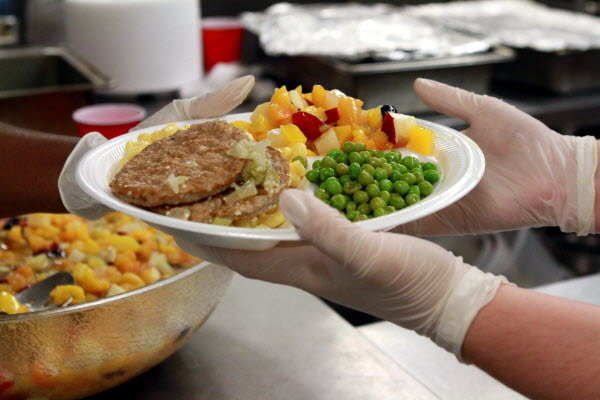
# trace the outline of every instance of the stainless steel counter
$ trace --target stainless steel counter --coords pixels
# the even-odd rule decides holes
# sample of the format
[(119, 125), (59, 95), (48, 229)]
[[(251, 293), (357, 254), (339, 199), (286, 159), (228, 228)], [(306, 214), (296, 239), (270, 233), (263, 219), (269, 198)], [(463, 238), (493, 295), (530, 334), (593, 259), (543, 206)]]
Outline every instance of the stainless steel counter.
[(255, 281), (236, 276), (224, 300), (209, 319), (183, 348), (154, 369), (114, 389), (92, 398), (96, 400), (120, 398), (152, 399), (241, 399), (245, 400), (260, 399), (312, 400), (325, 399), (363, 400), (370, 399), (438, 399), (433, 393), (385, 355), (359, 332), (316, 297), (292, 288)]

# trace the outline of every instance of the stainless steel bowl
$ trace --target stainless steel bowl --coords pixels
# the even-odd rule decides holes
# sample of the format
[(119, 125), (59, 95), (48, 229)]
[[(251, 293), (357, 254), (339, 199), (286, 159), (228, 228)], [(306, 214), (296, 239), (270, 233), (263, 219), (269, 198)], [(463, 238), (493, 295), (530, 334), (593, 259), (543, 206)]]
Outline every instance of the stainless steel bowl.
[(93, 302), (67, 307), (9, 316), (0, 317), (0, 399), (20, 399), (33, 398), (56, 399), (77, 399), (103, 391), (126, 381), (158, 364), (182, 346), (209, 316), (224, 295), (232, 277), (232, 272), (227, 268), (204, 262), (164, 280), (136, 290)]

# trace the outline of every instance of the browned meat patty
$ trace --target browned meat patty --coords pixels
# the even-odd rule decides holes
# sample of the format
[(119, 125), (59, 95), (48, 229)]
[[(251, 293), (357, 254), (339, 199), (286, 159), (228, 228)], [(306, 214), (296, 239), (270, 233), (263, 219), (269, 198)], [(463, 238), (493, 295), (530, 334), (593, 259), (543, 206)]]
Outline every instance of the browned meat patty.
[[(180, 215), (185, 215), (189, 220), (197, 222), (210, 223), (217, 217), (231, 219), (232, 221), (251, 218), (269, 209), (277, 203), (279, 195), (289, 184), (289, 164), (279, 151), (271, 147), (267, 147), (267, 155), (274, 169), (278, 173), (280, 185), (269, 193), (264, 188), (259, 188), (257, 194), (243, 199), (232, 204), (226, 203), (225, 198), (231, 191), (225, 192), (203, 201), (181, 207), (177, 210)], [(158, 207), (150, 210), (163, 214), (165, 214), (173, 208), (169, 207)]]
[(231, 157), (227, 153), (238, 141), (247, 138), (243, 131), (222, 120), (215, 120), (190, 126), (188, 130), (181, 130), (170, 136), (152, 143), (128, 162), (116, 175), (110, 184), (111, 191), (121, 199), (131, 204), (147, 207), (197, 202), (219, 193), (230, 187), (231, 183), (237, 181), (248, 160)]

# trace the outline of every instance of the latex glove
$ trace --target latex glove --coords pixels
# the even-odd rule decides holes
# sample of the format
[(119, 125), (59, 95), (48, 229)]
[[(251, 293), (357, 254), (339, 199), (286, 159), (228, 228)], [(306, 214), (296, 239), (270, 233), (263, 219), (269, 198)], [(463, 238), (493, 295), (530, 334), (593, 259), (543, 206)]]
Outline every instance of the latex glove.
[(280, 197), (280, 205), (288, 220), (293, 223), (300, 235), (309, 245), (294, 247), (280, 247), (260, 252), (246, 251), (200, 246), (175, 238), (183, 249), (208, 261), (227, 266), (248, 277), (297, 287), (340, 304), (377, 316), (432, 338), (436, 343), (460, 357), (461, 346), (467, 330), (478, 311), (493, 298), (500, 284), (507, 280), (484, 272), (463, 262), (461, 258), (428, 241), (399, 234), (369, 232), (350, 222), (337, 211), (311, 195), (297, 190), (287, 190)]
[(581, 235), (595, 232), (595, 195), (594, 180), (597, 163), (596, 140), (592, 137), (565, 136), (553, 131), (539, 121), (514, 107), (492, 97), (478, 95), (430, 80), (418, 79), (415, 83), (414, 88), (419, 97), (434, 110), (466, 121), (471, 126), (463, 132), (475, 141), (481, 148), (486, 158), (486, 171), (481, 181), (475, 189), (458, 202), (436, 214), (397, 228), (395, 231), (420, 235), (439, 234), (471, 234), (531, 227), (558, 226), (564, 232), (576, 232)]
[(213, 92), (210, 92), (198, 97), (179, 99), (175, 100), (136, 126), (131, 130), (136, 130), (172, 122), (216, 117), (228, 114), (232, 110), (243, 102), (253, 88), (255, 81), (253, 76), (248, 75), (233, 80), (220, 89)]
[(113, 210), (98, 202), (83, 192), (77, 183), (75, 176), (77, 164), (88, 151), (108, 141), (103, 135), (98, 132), (90, 132), (83, 136), (79, 141), (67, 159), (59, 176), (58, 185), (61, 198), (65, 207), (69, 212), (89, 220), (95, 220), (100, 218)]

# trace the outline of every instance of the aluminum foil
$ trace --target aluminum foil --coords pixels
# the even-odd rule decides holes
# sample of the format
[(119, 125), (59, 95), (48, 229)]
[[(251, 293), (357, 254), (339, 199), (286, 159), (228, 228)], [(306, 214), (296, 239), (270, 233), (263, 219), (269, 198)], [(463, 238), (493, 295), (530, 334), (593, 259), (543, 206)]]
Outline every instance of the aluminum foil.
[(402, 8), (384, 4), (361, 5), (356, 3), (334, 4), (298, 5), (287, 3), (278, 3), (259, 13), (242, 13), (241, 18), (244, 27), (259, 36), (260, 43), (265, 53), (272, 56), (291, 55), (303, 55), (335, 57), (357, 61), (365, 58), (402, 60), (452, 56), (477, 53), (488, 51), (490, 47), (489, 41), (446, 28), (438, 24), (406, 14)]
[(495, 44), (500, 44), (516, 48), (529, 48), (540, 51), (551, 52), (570, 50), (587, 50), (600, 48), (600, 18), (585, 14), (552, 8), (526, 0), (484, 0), (482, 1), (466, 1), (416, 6), (405, 9), (405, 14), (419, 18), (423, 18), (435, 25), (440, 25), (476, 36)]

